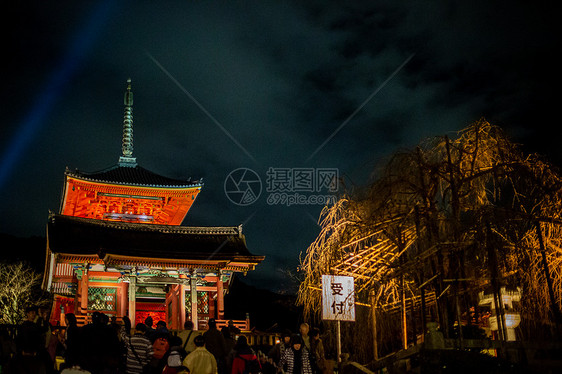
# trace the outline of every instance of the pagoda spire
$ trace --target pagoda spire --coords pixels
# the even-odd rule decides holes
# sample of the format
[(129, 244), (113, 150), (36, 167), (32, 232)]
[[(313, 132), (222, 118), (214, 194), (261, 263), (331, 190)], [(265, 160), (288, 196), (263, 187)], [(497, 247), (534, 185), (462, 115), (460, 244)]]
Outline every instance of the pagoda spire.
[(123, 127), (122, 150), (122, 155), (119, 159), (119, 166), (125, 166), (134, 167), (137, 165), (135, 156), (133, 158), (133, 117), (132, 113), (133, 101), (133, 94), (131, 90), (131, 80), (130, 77), (127, 81), (127, 90), (124, 96), (124, 112)]

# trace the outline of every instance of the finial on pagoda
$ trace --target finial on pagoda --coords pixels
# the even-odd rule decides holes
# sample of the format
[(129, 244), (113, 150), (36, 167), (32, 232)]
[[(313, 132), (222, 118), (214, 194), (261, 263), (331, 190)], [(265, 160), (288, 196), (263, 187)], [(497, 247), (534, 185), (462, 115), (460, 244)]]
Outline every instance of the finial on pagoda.
[(124, 113), (123, 128), (122, 151), (122, 155), (119, 159), (119, 166), (125, 166), (134, 167), (137, 165), (135, 156), (133, 158), (133, 117), (132, 113), (133, 99), (133, 94), (131, 90), (131, 80), (130, 77), (127, 81), (127, 90), (124, 96)]

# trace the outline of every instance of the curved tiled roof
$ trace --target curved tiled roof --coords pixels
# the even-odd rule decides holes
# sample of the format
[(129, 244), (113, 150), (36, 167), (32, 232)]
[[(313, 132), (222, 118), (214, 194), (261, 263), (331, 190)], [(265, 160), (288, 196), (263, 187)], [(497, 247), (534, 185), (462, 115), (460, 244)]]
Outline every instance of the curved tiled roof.
[(54, 253), (61, 253), (81, 255), (89, 255), (96, 254), (101, 258), (108, 254), (114, 255), (133, 256), (166, 259), (182, 259), (243, 260), (260, 263), (265, 257), (251, 254), (246, 246), (245, 238), (241, 231), (241, 227), (194, 227), (159, 225), (151, 225), (106, 221), (53, 214), (48, 220), (48, 241), (49, 249)]
[(132, 185), (156, 187), (192, 187), (203, 186), (201, 181), (180, 180), (174, 179), (159, 175), (139, 166), (126, 166), (116, 165), (98, 172), (85, 172), (77, 170), (72, 171), (67, 169), (64, 175), (90, 181), (110, 183), (126, 185)]

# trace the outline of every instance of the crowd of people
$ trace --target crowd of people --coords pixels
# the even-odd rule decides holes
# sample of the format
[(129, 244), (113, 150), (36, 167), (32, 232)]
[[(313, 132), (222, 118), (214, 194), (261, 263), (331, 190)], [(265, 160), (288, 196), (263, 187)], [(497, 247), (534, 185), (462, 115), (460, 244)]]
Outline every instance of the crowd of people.
[(2, 352), (0, 364), (1, 373), (14, 374), (26, 373), (43, 374), (216, 374), (328, 374), (323, 345), (317, 328), (310, 329), (306, 322), (301, 325), (297, 334), (287, 330), (282, 333), (281, 340), (266, 354), (255, 352), (239, 329), (231, 321), (219, 331), (215, 319), (209, 319), (206, 331), (195, 331), (191, 321), (186, 321), (183, 330), (170, 332), (164, 321), (158, 321), (155, 326), (151, 317), (133, 327), (128, 317), (122, 317), (122, 324), (100, 312), (94, 312), (90, 323), (79, 328), (75, 315), (71, 313), (65, 315), (65, 329), (53, 329), (46, 317), (46, 311), (31, 307), (26, 310), (25, 321), (19, 326), (16, 338), (11, 340), (6, 333), (1, 335)]

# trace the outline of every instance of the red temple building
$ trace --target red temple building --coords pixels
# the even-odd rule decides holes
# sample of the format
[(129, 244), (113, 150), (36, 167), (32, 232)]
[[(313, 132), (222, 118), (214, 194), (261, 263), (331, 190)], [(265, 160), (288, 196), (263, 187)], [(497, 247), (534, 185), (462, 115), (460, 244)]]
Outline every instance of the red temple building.
[[(133, 125), (132, 116), (133, 96), (129, 79), (124, 101), (125, 107), (123, 126), (122, 154), (117, 165), (100, 172), (90, 173), (66, 170), (60, 212), (49, 216), (47, 227), (47, 257), (42, 288), (55, 294), (50, 323), (64, 323), (63, 313), (73, 312), (83, 324), (94, 311), (117, 317), (128, 316), (133, 324), (144, 321), (149, 314), (154, 321), (165, 320), (171, 329), (181, 329), (186, 319), (193, 321), (196, 329), (210, 319), (224, 320), (224, 296), (235, 273), (246, 273), (254, 269), (265, 257), (250, 254), (241, 227), (188, 227), (181, 224), (202, 188), (202, 181), (178, 180), (165, 177), (140, 167), (133, 156)], [(249, 321), (240, 321), (239, 326), (249, 329)]]

